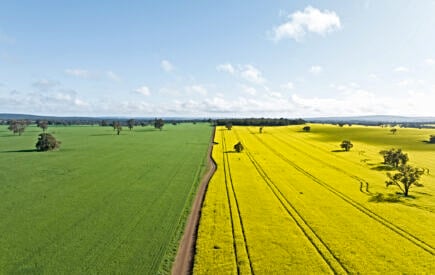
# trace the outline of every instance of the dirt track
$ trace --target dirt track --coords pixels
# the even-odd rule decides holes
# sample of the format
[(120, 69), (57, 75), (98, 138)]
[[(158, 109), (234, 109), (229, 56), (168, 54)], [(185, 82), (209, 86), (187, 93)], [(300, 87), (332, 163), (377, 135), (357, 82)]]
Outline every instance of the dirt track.
[(202, 179), (188, 219), (181, 242), (180, 243), (176, 257), (172, 267), (172, 274), (176, 275), (183, 274), (191, 274), (192, 272), (197, 234), (202, 205), (204, 200), (206, 191), (210, 180), (216, 169), (216, 164), (211, 155), (214, 142), (215, 131), (216, 129), (214, 128), (207, 155), (208, 155), (208, 170)]

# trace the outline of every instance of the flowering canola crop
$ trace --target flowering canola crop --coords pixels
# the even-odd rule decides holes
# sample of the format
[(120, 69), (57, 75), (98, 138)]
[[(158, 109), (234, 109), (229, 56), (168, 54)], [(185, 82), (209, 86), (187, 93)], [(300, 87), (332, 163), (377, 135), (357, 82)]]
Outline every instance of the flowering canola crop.
[[(231, 131), (219, 126), (216, 130), (213, 157), (217, 164), (217, 170), (209, 184), (202, 211), (198, 234), (194, 264), (194, 274), (231, 274), (342, 273), (428, 273), (435, 268), (435, 217), (433, 200), (428, 196), (415, 196), (415, 201), (401, 200), (397, 203), (386, 202), (375, 202), (373, 198), (392, 197), (396, 190), (385, 189), (385, 172), (371, 168), (379, 158), (378, 151), (384, 149), (384, 144), (361, 140), (354, 143), (354, 150), (345, 153), (337, 151), (341, 136), (333, 126), (314, 125), (313, 129), (318, 128), (320, 133), (303, 133), (296, 126), (267, 128), (260, 134), (257, 127), (233, 127)], [(434, 163), (433, 152), (410, 149), (418, 165)], [(421, 193), (435, 194), (435, 176), (429, 175), (426, 180), (428, 187)], [(245, 149), (240, 153), (234, 152), (233, 145), (240, 141)], [(352, 134), (365, 133), (366, 129), (354, 125)], [(336, 133), (337, 141), (327, 138), (327, 133)], [(376, 129), (374, 135), (384, 135)]]

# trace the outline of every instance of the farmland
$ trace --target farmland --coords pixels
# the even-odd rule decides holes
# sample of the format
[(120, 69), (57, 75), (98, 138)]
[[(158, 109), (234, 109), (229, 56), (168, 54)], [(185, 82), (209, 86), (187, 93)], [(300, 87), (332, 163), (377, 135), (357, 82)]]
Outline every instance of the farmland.
[[(429, 129), (409, 129), (401, 128), (393, 135), (388, 128), (379, 127), (320, 125), (314, 124), (308, 133), (301, 131), (301, 126), (277, 127), (266, 127), (261, 134), (258, 127), (233, 127), (231, 131), (221, 127), (216, 130), (213, 157), (217, 163), (218, 168), (209, 185), (204, 203), (199, 227), (194, 268), (194, 274), (237, 273), (245, 274), (294, 273), (429, 273), (435, 269), (435, 202), (433, 198), (435, 194), (435, 147), (425, 142), (433, 132)], [(406, 198), (398, 194), (399, 189), (385, 186), (386, 170), (378, 151), (401, 147), (409, 156), (411, 165), (431, 169), (431, 174), (423, 176), (424, 187), (414, 187)], [(350, 152), (343, 152), (338, 145), (344, 139), (351, 140), (354, 146)], [(240, 140), (245, 148), (241, 153), (234, 152), (233, 147)]]
[(48, 131), (62, 142), (60, 150), (42, 153), (34, 151), (37, 136), (42, 130), (29, 126), (22, 136), (13, 136), (3, 125), (0, 129), (0, 233), (0, 273), (94, 274), (99, 273), (145, 274), (168, 273), (177, 249), (189, 208), (205, 166), (205, 159), (212, 128), (207, 124), (194, 124), (166, 125), (161, 131), (146, 127), (136, 127), (131, 131), (125, 128), (118, 137), (111, 127), (83, 126), (57, 127), (49, 126)]

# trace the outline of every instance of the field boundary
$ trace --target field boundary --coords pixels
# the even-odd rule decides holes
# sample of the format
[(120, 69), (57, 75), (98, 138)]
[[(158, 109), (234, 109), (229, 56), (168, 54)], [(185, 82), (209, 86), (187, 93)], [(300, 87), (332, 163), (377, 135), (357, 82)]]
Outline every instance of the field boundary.
[(207, 154), (207, 163), (208, 169), (201, 181), (194, 200), (185, 228), (183, 236), (180, 242), (176, 256), (172, 267), (171, 274), (192, 274), (195, 251), (195, 246), (196, 242), (201, 211), (208, 185), (210, 180), (216, 171), (217, 165), (212, 156), (213, 146), (215, 137), (216, 127), (214, 127), (211, 137)]

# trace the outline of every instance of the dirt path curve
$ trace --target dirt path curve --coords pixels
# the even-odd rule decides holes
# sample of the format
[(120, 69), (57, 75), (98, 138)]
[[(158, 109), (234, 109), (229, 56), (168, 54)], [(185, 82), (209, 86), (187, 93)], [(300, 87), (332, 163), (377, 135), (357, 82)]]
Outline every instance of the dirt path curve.
[(214, 128), (211, 139), (207, 155), (208, 161), (208, 170), (202, 179), (188, 219), (181, 242), (180, 243), (176, 257), (172, 267), (172, 274), (176, 275), (185, 274), (192, 274), (193, 264), (197, 234), (202, 205), (204, 200), (206, 191), (210, 180), (216, 169), (216, 164), (212, 157), (212, 151), (216, 128)]

